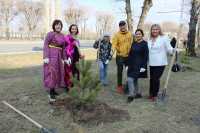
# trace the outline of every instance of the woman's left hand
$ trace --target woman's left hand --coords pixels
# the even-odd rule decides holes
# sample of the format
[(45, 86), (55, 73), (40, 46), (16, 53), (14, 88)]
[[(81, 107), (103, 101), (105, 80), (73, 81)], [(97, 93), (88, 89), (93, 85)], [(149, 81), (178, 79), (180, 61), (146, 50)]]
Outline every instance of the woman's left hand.
[(85, 55), (80, 55), (80, 58), (83, 59), (85, 58)]
[(140, 68), (140, 72), (145, 72), (147, 70), (144, 68)]

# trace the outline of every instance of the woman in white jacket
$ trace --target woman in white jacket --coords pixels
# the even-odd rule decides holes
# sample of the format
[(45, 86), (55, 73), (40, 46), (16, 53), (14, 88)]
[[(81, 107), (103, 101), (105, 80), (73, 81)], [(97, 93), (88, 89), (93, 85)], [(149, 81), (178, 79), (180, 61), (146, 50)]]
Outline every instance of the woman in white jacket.
[(168, 37), (163, 35), (160, 25), (156, 24), (155, 24), (151, 26), (150, 37), (148, 41), (149, 55), (150, 76), (150, 87), (149, 94), (150, 92), (149, 98), (151, 101), (155, 101), (157, 97), (159, 91), (160, 85), (160, 79), (164, 71), (166, 65), (168, 65), (167, 56), (168, 52), (170, 54), (172, 54), (175, 50), (171, 47), (169, 38)]

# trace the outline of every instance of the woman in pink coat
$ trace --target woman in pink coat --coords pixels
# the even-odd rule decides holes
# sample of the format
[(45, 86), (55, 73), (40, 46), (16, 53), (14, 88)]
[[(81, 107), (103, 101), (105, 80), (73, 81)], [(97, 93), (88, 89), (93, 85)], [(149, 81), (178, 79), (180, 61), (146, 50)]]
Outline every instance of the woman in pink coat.
[(65, 64), (65, 82), (67, 86), (67, 90), (68, 92), (69, 88), (73, 86), (73, 84), (71, 80), (72, 76), (78, 79), (79, 80), (80, 78), (79, 71), (76, 65), (80, 58), (84, 58), (85, 57), (81, 55), (80, 50), (80, 43), (78, 39), (77, 38), (78, 32), (79, 34), (78, 26), (74, 24), (72, 24), (69, 28), (69, 34), (65, 36), (65, 40), (67, 44), (66, 43), (65, 53), (66, 57)]
[(43, 55), (44, 67), (43, 65), (44, 71), (43, 69), (44, 74), (44, 78), (43, 80), (45, 88), (49, 91), (49, 95), (50, 101), (51, 102), (55, 101), (56, 95), (58, 95), (55, 90), (61, 87), (65, 87), (64, 78), (64, 64), (62, 60), (64, 60), (63, 55), (63, 48), (64, 48), (66, 43), (64, 37), (65, 36), (61, 33), (63, 25), (61, 21), (59, 20), (54, 20), (52, 27), (53, 31), (48, 33), (46, 37), (44, 42)]

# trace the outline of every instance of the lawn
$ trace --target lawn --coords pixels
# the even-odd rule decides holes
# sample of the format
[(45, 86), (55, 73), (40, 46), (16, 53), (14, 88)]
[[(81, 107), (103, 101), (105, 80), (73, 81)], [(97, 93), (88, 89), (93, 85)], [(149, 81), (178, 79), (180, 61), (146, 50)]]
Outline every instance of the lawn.
[[(109, 87), (102, 87), (102, 91), (97, 99), (113, 107), (126, 110), (130, 113), (131, 119), (127, 121), (121, 121), (113, 123), (102, 123), (98, 125), (93, 125), (83, 124), (79, 125), (74, 123), (69, 113), (63, 108), (56, 108), (49, 105), (47, 95), (42, 86), (42, 75), (41, 77), (42, 69), (41, 65), (42, 53), (34, 53), (32, 54), (10, 55), (0, 55), (0, 101), (5, 100), (33, 118), (35, 120), (49, 128), (56, 128), (59, 133), (77, 133), (79, 128), (86, 133), (161, 133), (199, 133), (200, 129), (200, 62), (200, 58), (190, 58), (190, 64), (193, 69), (184, 72), (172, 73), (172, 78), (170, 79), (169, 90), (168, 89), (169, 99), (165, 105), (158, 105), (147, 100), (146, 97), (148, 94), (148, 79), (142, 80), (140, 82), (140, 88), (142, 88), (143, 94), (145, 97), (142, 99), (136, 100), (130, 104), (126, 104), (126, 96), (120, 95), (115, 92), (116, 84), (116, 68), (114, 59), (110, 64), (109, 69)], [(39, 130), (29, 122), (2, 104), (0, 102), (0, 133), (38, 133)], [(83, 51), (86, 56), (86, 59), (93, 61), (93, 72), (97, 73), (95, 61), (95, 51), (90, 49)], [(166, 74), (162, 77), (162, 87), (163, 85)], [(66, 97), (65, 93), (61, 91), (61, 97)]]

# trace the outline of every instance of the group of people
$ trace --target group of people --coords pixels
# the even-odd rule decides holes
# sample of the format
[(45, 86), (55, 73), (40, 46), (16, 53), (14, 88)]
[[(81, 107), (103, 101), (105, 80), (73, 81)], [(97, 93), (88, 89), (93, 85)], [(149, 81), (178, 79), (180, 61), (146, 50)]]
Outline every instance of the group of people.
[[(119, 21), (119, 31), (111, 38), (111, 34), (104, 34), (102, 38), (96, 41), (93, 46), (97, 51), (97, 59), (99, 71), (99, 80), (103, 86), (108, 86), (107, 73), (108, 65), (111, 60), (114, 53), (116, 53), (117, 77), (117, 93), (123, 94), (125, 89), (122, 83), (123, 72), (124, 68), (127, 73), (126, 78), (127, 76), (128, 96), (127, 101), (128, 103), (132, 102), (135, 98), (142, 98), (142, 93), (138, 85), (138, 78), (147, 78), (148, 68), (147, 66), (149, 65), (150, 77), (149, 97), (148, 97), (151, 101), (155, 101), (157, 97), (159, 91), (160, 85), (160, 79), (164, 71), (166, 65), (168, 65), (167, 57), (168, 53), (171, 54), (176, 51), (170, 44), (169, 38), (163, 35), (161, 28), (158, 24), (151, 25), (150, 36), (147, 42), (144, 39), (144, 33), (142, 29), (137, 29), (134, 34), (134, 35), (127, 29), (127, 25), (125, 21)], [(54, 20), (52, 27), (53, 31), (48, 33), (44, 43), (44, 83), (45, 87), (49, 89), (49, 96), (51, 101), (55, 101), (57, 93), (55, 89), (60, 87), (64, 87), (67, 92), (73, 85), (71, 78), (76, 77), (79, 81), (80, 77), (79, 74), (79, 70), (77, 69), (76, 64), (79, 60), (85, 57), (81, 54), (79, 41), (77, 38), (78, 33), (79, 33), (77, 25), (73, 24), (69, 27), (69, 34), (65, 35), (61, 33), (63, 26), (61, 20)]]
[(127, 30), (127, 25), (125, 21), (119, 21), (119, 31), (113, 36), (110, 42), (110, 34), (105, 34), (102, 39), (95, 42), (93, 46), (94, 48), (98, 49), (98, 58), (100, 78), (101, 83), (106, 86), (108, 82), (107, 79), (107, 72), (108, 64), (112, 57), (113, 53), (117, 52), (116, 53), (117, 77), (117, 92), (121, 94), (125, 92), (126, 86), (122, 85), (123, 73), (123, 69), (125, 69), (126, 73), (127, 80), (128, 94), (127, 102), (129, 103), (133, 101), (134, 99), (138, 98), (142, 98), (142, 94), (139, 88), (138, 83), (138, 78), (147, 78), (148, 72), (147, 66), (149, 65), (150, 73), (150, 83), (149, 96), (148, 98), (152, 101), (156, 101), (158, 94), (160, 86), (160, 79), (164, 71), (165, 67), (168, 63), (167, 58), (168, 53), (171, 54), (176, 51), (171, 45), (168, 37), (163, 35), (161, 28), (158, 24), (151, 25), (150, 36), (147, 42), (144, 39), (144, 33), (142, 29), (137, 29), (134, 34)]

